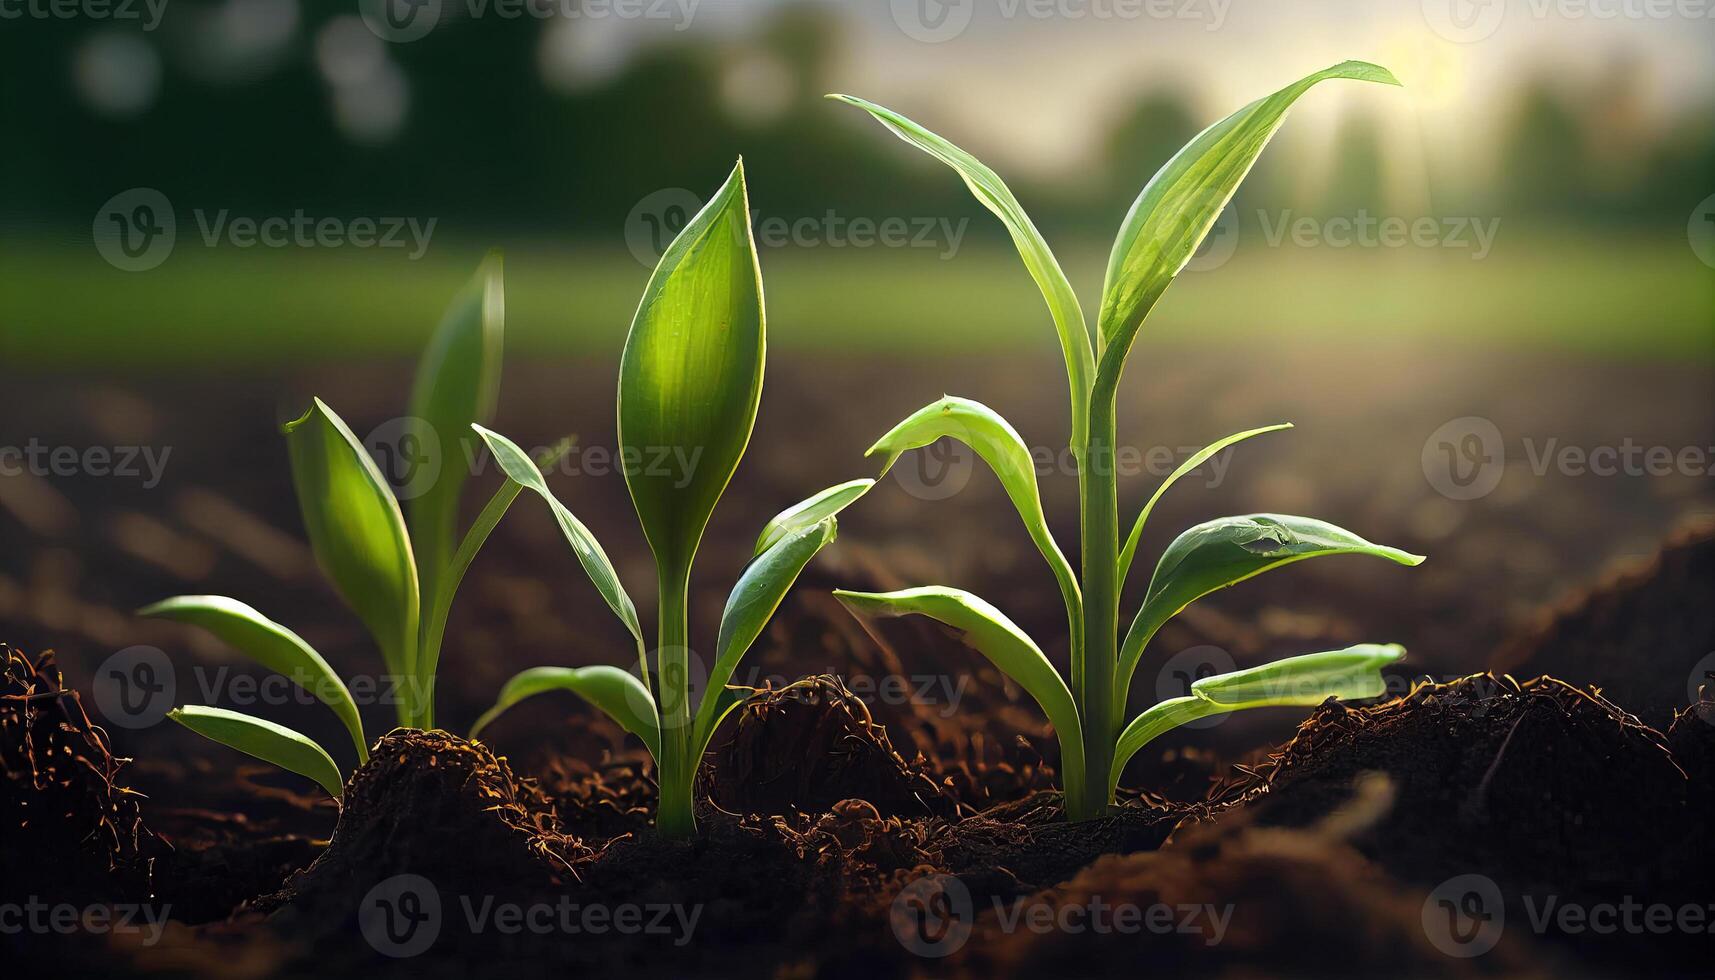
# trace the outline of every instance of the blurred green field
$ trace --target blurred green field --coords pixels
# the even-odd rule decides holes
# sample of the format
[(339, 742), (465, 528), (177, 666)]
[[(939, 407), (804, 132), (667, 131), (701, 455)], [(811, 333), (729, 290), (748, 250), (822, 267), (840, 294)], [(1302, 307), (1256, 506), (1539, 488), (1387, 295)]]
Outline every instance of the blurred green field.
[[(1500, 238), (1482, 261), (1456, 250), (1267, 247), (1246, 243), (1218, 270), (1185, 273), (1164, 300), (1145, 337), (1158, 344), (1468, 345), (1632, 357), (1715, 360), (1715, 276), (1681, 240), (1619, 239), (1581, 235)], [(0, 243), (0, 346), (7, 368), (18, 369), (261, 369), (301, 362), (413, 355), (453, 291), (480, 259), (484, 247), (437, 244), (424, 259), (409, 262), (397, 251), (179, 247), (164, 265), (144, 273), (112, 269), (88, 246), (24, 245)], [(931, 249), (763, 249), (771, 343), (776, 349), (832, 352), (1038, 350), (1052, 358), (1057, 350), (1042, 302), (1010, 249), (991, 242), (969, 244), (947, 260)], [(649, 271), (622, 249), (570, 248), (523, 240), (507, 245), (507, 342), (511, 356), (616, 352)], [(1106, 249), (1092, 246), (1061, 254), (1092, 318)]]

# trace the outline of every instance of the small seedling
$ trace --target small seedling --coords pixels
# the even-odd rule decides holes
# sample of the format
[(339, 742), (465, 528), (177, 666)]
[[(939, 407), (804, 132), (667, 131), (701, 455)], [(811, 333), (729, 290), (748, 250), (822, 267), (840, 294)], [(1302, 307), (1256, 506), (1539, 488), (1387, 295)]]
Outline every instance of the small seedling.
[(639, 617), (613, 566), (594, 536), (549, 490), (540, 471), (512, 440), (476, 425), (512, 487), (531, 490), (546, 501), (560, 530), (606, 603), (632, 635), (639, 656), (637, 674), (610, 666), (532, 668), (513, 677), (470, 733), (474, 739), (499, 715), (525, 698), (559, 689), (576, 693), (642, 740), (657, 763), (660, 792), (657, 827), (665, 836), (686, 837), (695, 832), (691, 786), (714, 729), (741, 699), (726, 683), (805, 565), (836, 533), (835, 515), (875, 482), (860, 479), (821, 491), (768, 522), (723, 611), (704, 695), (693, 709), (687, 614), (688, 577), (705, 528), (747, 447), (757, 412), (764, 372), (765, 326), (763, 294), (741, 161), (713, 199), (683, 228), (659, 261), (646, 287), (622, 354), (618, 390), (618, 438), (625, 481), (655, 560), (658, 585), (658, 622), (653, 673)]
[(1070, 688), (1034, 642), (997, 609), (968, 592), (940, 586), (885, 593), (837, 592), (858, 616), (925, 614), (950, 626), (1037, 700), (1054, 726), (1061, 748), (1067, 814), (1073, 820), (1100, 816), (1111, 806), (1121, 771), (1131, 756), (1159, 734), (1199, 717), (1268, 705), (1315, 705), (1328, 697), (1364, 698), (1384, 693), (1379, 668), (1403, 655), (1398, 646), (1365, 645), (1294, 658), (1195, 682), (1190, 695), (1158, 703), (1122, 727), (1130, 682), (1147, 644), (1161, 626), (1190, 603), (1211, 592), (1305, 558), (1360, 553), (1415, 566), (1422, 558), (1369, 542), (1332, 524), (1300, 517), (1263, 514), (1217, 519), (1183, 532), (1165, 549), (1131, 627), (1119, 638), (1120, 593), (1150, 510), (1174, 482), (1229, 445), (1287, 425), (1252, 429), (1218, 441), (1176, 468), (1144, 506), (1123, 545), (1119, 533), (1115, 464), (1117, 390), (1123, 365), (1146, 316), (1197, 249), (1297, 98), (1321, 81), (1340, 78), (1399, 85), (1385, 68), (1353, 60), (1316, 73), (1242, 108), (1193, 139), (1148, 182), (1126, 216), (1111, 253), (1093, 339), (1071, 286), (1041, 235), (1001, 179), (973, 156), (892, 110), (849, 96), (831, 97), (866, 110), (897, 136), (954, 169), (979, 201), (1002, 220), (1046, 301), (1063, 349), (1072, 393), (1072, 453), (1077, 462), (1081, 497), (1081, 575), (1076, 574), (1052, 536), (1044, 518), (1030, 452), (1011, 424), (987, 407), (964, 398), (943, 398), (906, 419), (868, 450), (885, 458), (883, 473), (905, 452), (950, 436), (966, 443), (993, 468), (1059, 583), (1071, 638)]
[[(396, 694), (399, 726), (432, 729), (434, 680), (448, 612), (466, 569), (518, 492), (509, 482), (491, 500), (454, 550), (459, 502), (469, 472), (457, 443), (440, 440), (491, 418), (499, 380), (504, 312), (501, 260), (492, 254), (450, 305), (419, 364), (399, 448), (435, 474), (427, 488), (407, 501), (405, 511), (367, 450), (333, 409), (318, 398), (301, 418), (284, 425), (294, 483), (305, 527), (320, 568), (375, 638)], [(360, 764), (368, 759), (360, 712), (347, 686), (324, 658), (298, 635), (246, 604), (223, 596), (193, 595), (171, 598), (142, 609), (139, 614), (197, 625), (267, 668), (281, 674), (332, 709), (348, 731)], [(215, 707), (188, 705), (169, 712), (171, 719), (209, 738), (315, 780), (337, 798), (344, 780), (328, 752), (302, 733), (252, 716)]]

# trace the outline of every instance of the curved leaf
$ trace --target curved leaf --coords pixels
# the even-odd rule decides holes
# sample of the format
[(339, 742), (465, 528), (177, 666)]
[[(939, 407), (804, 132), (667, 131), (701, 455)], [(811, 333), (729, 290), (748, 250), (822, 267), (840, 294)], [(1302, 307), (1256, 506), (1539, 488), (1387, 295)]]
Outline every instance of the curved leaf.
[(1342, 528), (1314, 519), (1284, 515), (1258, 514), (1218, 519), (1190, 528), (1173, 541), (1162, 555), (1144, 601), (1123, 642), (1115, 688), (1117, 706), (1123, 710), (1126, 691), (1145, 646), (1160, 626), (1195, 600), (1214, 591), (1295, 562), (1321, 556), (1349, 554), (1371, 555), (1414, 567), (1425, 559), (1395, 548), (1373, 544)]
[(323, 749), (301, 733), (269, 721), (229, 710), (205, 706), (188, 705), (168, 711), (168, 718), (200, 735), (299, 775), (312, 779), (336, 799), (341, 798), (344, 781), (336, 765)]
[(904, 452), (929, 445), (942, 437), (951, 437), (971, 446), (994, 470), (1024, 522), (1029, 535), (1051, 567), (1061, 591), (1068, 615), (1074, 650), (1081, 648), (1081, 598), (1077, 577), (1052, 536), (1043, 513), (1032, 455), (1021, 437), (1003, 417), (978, 401), (947, 395), (903, 420), (866, 451), (866, 456), (885, 453), (884, 476)]
[(1168, 161), (1144, 187), (1127, 214), (1113, 246), (1105, 277), (1097, 334), (1101, 352), (1095, 387), (1101, 392), (1112, 392), (1140, 325), (1164, 291), (1193, 255), (1281, 123), (1292, 104), (1319, 81), (1345, 79), (1400, 85), (1386, 68), (1359, 61), (1347, 61), (1311, 75), (1248, 105), (1203, 131)]
[(472, 429), (483, 439), (510, 482), (534, 492), (547, 502), (564, 536), (602, 597), (634, 637), (642, 664), (645, 645), (636, 609), (609, 558), (589, 529), (552, 495), (539, 468), (526, 452), (505, 436), (477, 424)]
[(761, 555), (788, 534), (817, 524), (835, 515), (864, 495), (876, 483), (874, 479), (865, 478), (850, 481), (823, 490), (781, 512), (767, 522), (756, 543), (753, 557)]
[(690, 749), (691, 759), (700, 756), (719, 723), (721, 699), (716, 694), (724, 690), (739, 662), (769, 621), (806, 564), (837, 535), (836, 519), (829, 516), (818, 523), (790, 530), (763, 554), (747, 565), (729, 596), (720, 622), (715, 661), (705, 688), (706, 692), (697, 710)]
[(765, 335), (762, 283), (751, 232), (742, 160), (723, 186), (671, 243), (654, 271), (635, 316), (622, 354), (618, 395), (618, 431), (626, 483), (659, 567), (676, 574), (688, 570), (711, 514), (746, 449), (756, 416), (763, 378)]
[(1387, 689), (1379, 669), (1402, 658), (1405, 650), (1397, 645), (1360, 644), (1340, 650), (1297, 656), (1256, 667), (1201, 679), (1191, 684), (1192, 695), (1163, 701), (1140, 714), (1120, 735), (1107, 786), (1111, 795), (1128, 760), (1156, 737), (1195, 719), (1246, 709), (1270, 706), (1316, 706), (1330, 697), (1346, 700), (1380, 697)]
[(1068, 800), (1082, 795), (1085, 777), (1083, 738), (1079, 714), (1068, 687), (1035, 643), (1000, 611), (974, 594), (946, 587), (923, 587), (887, 593), (867, 593), (838, 590), (833, 594), (861, 621), (867, 616), (902, 616), (916, 614), (927, 616), (961, 632), (965, 641), (1032, 696), (1054, 726), (1062, 750), (1065, 790)]
[(1155, 505), (1174, 483), (1229, 446), (1257, 435), (1294, 427), (1291, 423), (1282, 423), (1244, 431), (1224, 438), (1209, 445), (1189, 458), (1172, 472), (1156, 490), (1141, 510), (1119, 558), (1117, 584), (1123, 586), (1147, 521)]
[(520, 672), (504, 685), (495, 705), (482, 715), (470, 731), (469, 738), (474, 739), (497, 717), (512, 706), (529, 697), (558, 690), (571, 691), (602, 711), (627, 731), (639, 736), (655, 758), (660, 758), (660, 728), (653, 698), (640, 680), (631, 673), (612, 666), (599, 665), (584, 668), (538, 667)]
[(1404, 657), (1404, 648), (1396, 644), (1359, 644), (1339, 650), (1295, 656), (1244, 670), (1202, 678), (1192, 683), (1192, 695), (1233, 710), (1272, 705), (1316, 705), (1330, 697), (1351, 700), (1382, 696), (1387, 690), (1379, 669)]
[[(419, 672), (426, 683), (423, 692), (425, 704), (421, 727), (430, 728), (433, 722), (433, 698), (439, 659), (451, 606), (457, 590), (475, 557), (524, 487), (516, 481), (508, 478), (481, 511), (443, 570), (423, 621), (419, 654)], [(548, 449), (536, 462), (536, 466), (550, 466), (571, 449), (572, 439), (565, 439)], [(472, 422), (472, 430), (481, 430)], [(641, 651), (641, 637), (637, 640)]]
[[(376, 639), (389, 671), (402, 679), (416, 678), (415, 652), (420, 616), (419, 585), (411, 546), (399, 506), (368, 452), (334, 411), (318, 398), (304, 416), (284, 426), (298, 500), (311, 546), (321, 568)], [(419, 708), (407, 697), (400, 707), (401, 722), (412, 725)]]
[(971, 154), (896, 112), (859, 98), (835, 94), (827, 97), (863, 109), (901, 139), (933, 157), (957, 172), (978, 202), (997, 216), (1007, 229), (1027, 269), (1043, 295), (1056, 326), (1067, 367), (1071, 396), (1073, 429), (1071, 446), (1084, 447), (1088, 430), (1088, 397), (1095, 374), (1095, 362), (1088, 329), (1076, 295), (1044, 239), (1001, 178)]
[(347, 687), (323, 657), (292, 631), (273, 621), (245, 603), (224, 596), (190, 595), (170, 598), (138, 610), (140, 616), (165, 619), (201, 627), (265, 667), (290, 679), (293, 683), (328, 706), (340, 719), (352, 738), (360, 762), (367, 761), (368, 753), (359, 712)]
[(436, 481), (406, 505), (407, 524), (415, 551), (422, 596), (434, 597), (439, 589), (438, 581), (454, 552), (461, 492), (470, 475), (470, 426), (473, 422), (488, 423), (493, 414), (501, 373), (504, 308), (501, 254), (491, 251), (472, 278), (452, 300), (418, 364), (408, 414), (415, 424), (425, 426), (424, 450), (438, 453)]

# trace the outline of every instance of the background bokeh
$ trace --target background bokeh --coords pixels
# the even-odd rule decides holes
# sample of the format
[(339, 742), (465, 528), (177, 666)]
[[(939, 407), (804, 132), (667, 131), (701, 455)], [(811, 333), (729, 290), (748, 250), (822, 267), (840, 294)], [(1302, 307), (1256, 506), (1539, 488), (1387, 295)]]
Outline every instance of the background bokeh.
[[(1289, 419), (1300, 428), (1240, 448), (1221, 472), (1167, 496), (1143, 544), (1151, 555), (1180, 527), (1224, 513), (1271, 510), (1312, 514), (1432, 558), (1421, 570), (1308, 566), (1210, 599), (1159, 655), (1216, 647), (1238, 664), (1365, 639), (1405, 641), (1414, 671), (1444, 678), (1475, 668), (1550, 605), (1715, 509), (1715, 5), (1695, 0), (1321, 0), (552, 0), (390, 0), (396, 23), (430, 24), (422, 37), (400, 37), (379, 6), (300, 0), (166, 0), (165, 5), (0, 1), (0, 449), (144, 446), (172, 454), (156, 480), (47, 467), (0, 475), (0, 640), (60, 650), (74, 684), (114, 651), (143, 642), (215, 663), (231, 653), (133, 620), (127, 610), (173, 592), (229, 592), (294, 626), (347, 671), (376, 665), (365, 638), (310, 566), (275, 425), (321, 394), (362, 434), (397, 430), (413, 361), (450, 297), (491, 247), (506, 252), (507, 369), (496, 427), (531, 446), (574, 432), (583, 447), (612, 449), (615, 359), (656, 251), (744, 155), (767, 288), (771, 363), (757, 434), (699, 561), (695, 635), (706, 635), (763, 519), (814, 489), (870, 471), (861, 449), (907, 413), (948, 391), (991, 403), (1049, 458), (1066, 440), (1064, 376), (1050, 318), (1003, 231), (952, 175), (823, 93), (848, 92), (890, 105), (970, 149), (1003, 174), (1053, 245), (1088, 311), (1096, 309), (1108, 245), (1137, 190), (1187, 137), (1251, 99), (1347, 57), (1389, 65), (1405, 88), (1331, 82), (1306, 97), (1142, 334), (1122, 388), (1121, 441), (1178, 458), (1232, 431)], [(943, 581), (983, 593), (1064, 658), (1053, 586), (994, 479), (977, 467), (947, 493), (893, 480), (863, 500), (788, 610), (833, 618), (825, 590), (883, 573), (903, 584)], [(627, 662), (627, 640), (580, 576), (544, 512), (521, 509), (503, 525), (454, 612), (445, 716), (466, 723), (514, 668), (540, 663)], [(641, 608), (651, 605), (652, 569), (618, 475), (593, 463), (553, 478), (558, 492), (599, 533)], [(1041, 479), (1055, 534), (1075, 553), (1075, 479), (1050, 460)], [(788, 672), (850, 666), (813, 646), (784, 657), (778, 636), (758, 656)], [(1282, 737), (1301, 711), (1232, 723), (1241, 749)], [(1607, 452), (1666, 453), (1673, 463), (1597, 472), (1589, 462)], [(1128, 517), (1166, 469), (1126, 473), (1121, 504)], [(1184, 682), (1166, 670), (1137, 684), (1140, 704)], [(955, 648), (939, 664), (981, 669)]]

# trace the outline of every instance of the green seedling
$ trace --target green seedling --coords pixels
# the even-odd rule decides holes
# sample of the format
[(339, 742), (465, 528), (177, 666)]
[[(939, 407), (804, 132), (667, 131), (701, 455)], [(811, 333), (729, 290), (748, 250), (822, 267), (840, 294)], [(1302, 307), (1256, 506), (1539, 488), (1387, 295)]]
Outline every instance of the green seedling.
[[(396, 448), (412, 457), (411, 465), (430, 467), (428, 486), (401, 505), (368, 451), (333, 409), (318, 398), (301, 418), (284, 425), (295, 488), (306, 531), (320, 568), (374, 637), (397, 697), (399, 726), (433, 728), (433, 685), (450, 605), (466, 569), (519, 491), (509, 482), (493, 497), (456, 547), (459, 502), (469, 471), (457, 442), (441, 440), (491, 418), (499, 380), (504, 313), (501, 259), (493, 253), (452, 302), (419, 363), (407, 417)], [(283, 675), (334, 711), (348, 732), (360, 764), (367, 760), (367, 744), (358, 708), (346, 684), (321, 655), (296, 634), (245, 603), (221, 596), (190, 595), (171, 598), (139, 610), (141, 615), (197, 625), (265, 667)], [(297, 731), (248, 715), (219, 708), (189, 705), (171, 711), (168, 717), (204, 736), (311, 778), (337, 798), (344, 782), (328, 751)]]
[(688, 646), (687, 600), (691, 567), (706, 525), (747, 447), (756, 417), (764, 373), (765, 325), (763, 294), (741, 161), (713, 199), (683, 228), (660, 259), (645, 289), (622, 354), (618, 388), (618, 439), (624, 476), (657, 569), (658, 618), (654, 671), (636, 609), (596, 537), (550, 492), (540, 471), (512, 440), (476, 425), (512, 486), (540, 495), (603, 599), (631, 634), (639, 660), (636, 674), (611, 666), (533, 668), (512, 678), (470, 733), (475, 739), (495, 718), (523, 699), (551, 691), (570, 691), (586, 700), (642, 740), (657, 763), (660, 792), (657, 827), (666, 836), (685, 837), (695, 833), (692, 788), (697, 767), (718, 724), (741, 700), (726, 683), (807, 562), (836, 535), (836, 514), (875, 482), (860, 479), (823, 491), (781, 513), (764, 527), (751, 560), (730, 593), (722, 616), (703, 698), (693, 707), (692, 654)]
[(1008, 421), (977, 401), (948, 397), (927, 406), (886, 434), (868, 452), (884, 456), (884, 474), (902, 454), (947, 436), (967, 443), (996, 472), (1058, 583), (1070, 631), (1070, 688), (1033, 641), (993, 606), (966, 592), (941, 586), (886, 593), (836, 592), (859, 618), (919, 613), (947, 624), (1034, 697), (1052, 722), (1062, 749), (1062, 775), (1069, 819), (1087, 819), (1107, 812), (1126, 761), (1154, 737), (1198, 717), (1269, 705), (1315, 705), (1328, 697), (1363, 698), (1384, 693), (1379, 668), (1403, 654), (1399, 647), (1370, 645), (1288, 659), (1259, 668), (1199, 680), (1188, 696), (1161, 702), (1122, 726), (1130, 682), (1147, 645), (1158, 629), (1191, 602), (1218, 589), (1300, 560), (1335, 554), (1371, 555), (1412, 566), (1423, 560), (1318, 520), (1267, 514), (1222, 518), (1191, 528), (1166, 547), (1131, 627), (1120, 637), (1119, 605), (1122, 588), (1151, 508), (1175, 481), (1233, 443), (1288, 426), (1267, 426), (1230, 436), (1201, 451), (1170, 475), (1143, 507), (1127, 537), (1120, 538), (1115, 467), (1117, 390), (1124, 362), (1147, 315), (1198, 248), (1296, 99), (1321, 81), (1340, 78), (1399, 85), (1385, 68), (1353, 60), (1316, 73), (1242, 108), (1191, 140), (1147, 183), (1124, 220), (1107, 266), (1099, 317), (1092, 337), (1077, 298), (1045, 241), (1000, 177), (967, 152), (889, 109), (849, 96), (830, 96), (867, 111), (900, 138), (954, 169), (981, 203), (1001, 219), (1047, 303), (1066, 361), (1072, 404), (1071, 450), (1078, 467), (1081, 501), (1081, 575), (1076, 573), (1051, 535), (1043, 513), (1030, 452)]

